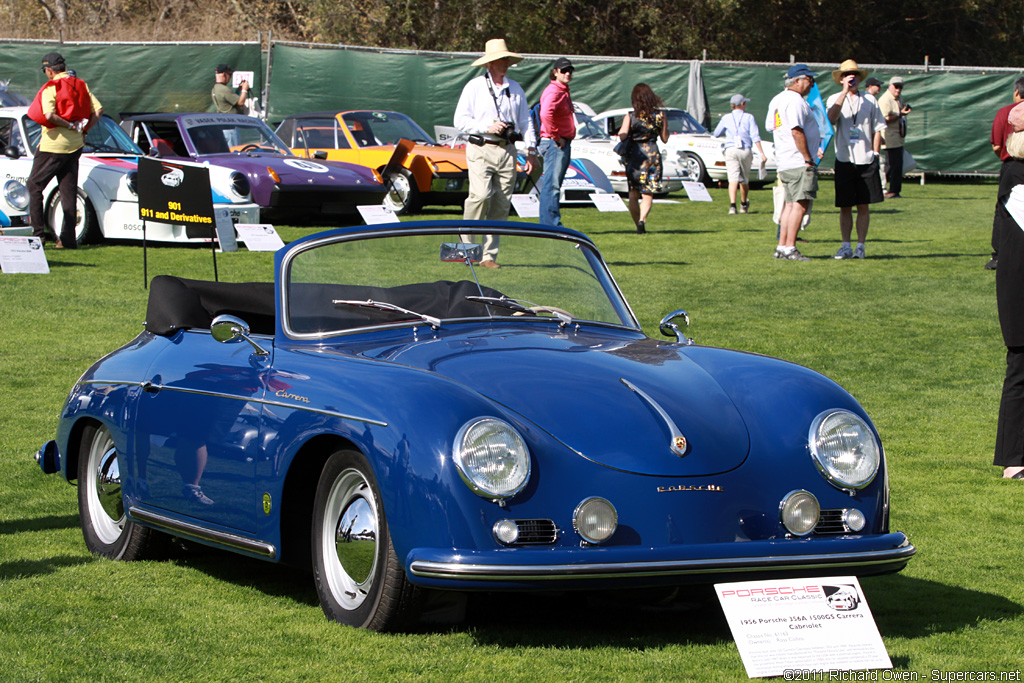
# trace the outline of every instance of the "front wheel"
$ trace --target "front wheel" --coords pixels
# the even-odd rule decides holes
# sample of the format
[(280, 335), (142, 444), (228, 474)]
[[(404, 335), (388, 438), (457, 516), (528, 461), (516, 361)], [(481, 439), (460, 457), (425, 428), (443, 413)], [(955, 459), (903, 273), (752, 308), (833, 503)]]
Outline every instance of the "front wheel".
[(314, 579), (323, 611), (329, 619), (348, 625), (379, 631), (400, 630), (413, 622), (419, 614), (421, 592), (409, 583), (393, 549), (381, 498), (372, 470), (363, 455), (355, 451), (338, 451), (329, 458), (321, 474), (315, 497), (312, 530), (313, 565)]
[(684, 168), (689, 180), (703, 183), (707, 183), (710, 179), (706, 171), (705, 165), (698, 155), (689, 153), (685, 153), (682, 160)]
[(416, 180), (408, 169), (401, 169), (384, 180), (388, 190), (384, 201), (385, 205), (391, 209), (396, 215), (415, 213), (421, 206), (420, 192), (416, 184)]
[[(75, 234), (77, 243), (82, 244), (92, 244), (102, 242), (102, 237), (95, 211), (83, 191), (80, 188), (77, 192), (76, 205), (76, 211)], [(50, 228), (59, 238), (62, 229), (64, 214), (60, 198), (59, 189), (51, 195), (46, 211), (47, 221)]]
[(84, 429), (79, 452), (78, 469), (78, 497), (80, 520), (86, 545), (92, 553), (111, 559), (129, 561), (147, 558), (153, 556), (158, 545), (160, 532), (139, 526), (129, 520), (125, 512), (121, 488), (120, 459), (109, 430), (104, 425), (94, 426), (90, 425)]

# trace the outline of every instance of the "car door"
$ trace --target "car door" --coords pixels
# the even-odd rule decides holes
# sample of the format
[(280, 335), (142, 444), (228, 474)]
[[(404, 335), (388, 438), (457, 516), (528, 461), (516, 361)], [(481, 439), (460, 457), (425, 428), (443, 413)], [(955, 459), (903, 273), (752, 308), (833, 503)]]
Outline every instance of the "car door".
[[(254, 533), (261, 504), (256, 498), (254, 477), (259, 451), (264, 385), (270, 365), (269, 357), (256, 355), (249, 343), (222, 344), (214, 340), (210, 332), (200, 330), (183, 332), (179, 341), (161, 353), (150, 368), (137, 411), (134, 460), (141, 501), (144, 505), (231, 528)], [(272, 341), (260, 339), (260, 343), (269, 349)]]

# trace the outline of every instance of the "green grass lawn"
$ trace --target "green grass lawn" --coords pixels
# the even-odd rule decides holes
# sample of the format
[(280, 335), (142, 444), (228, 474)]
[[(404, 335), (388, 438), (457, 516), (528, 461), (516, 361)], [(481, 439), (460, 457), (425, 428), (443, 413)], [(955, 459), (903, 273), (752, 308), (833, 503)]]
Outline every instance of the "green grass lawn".
[[(870, 413), (884, 441), (892, 487), (892, 528), (905, 531), (920, 551), (902, 574), (861, 580), (894, 666), (928, 680), (934, 671), (1016, 671), (1024, 668), (1024, 482), (1001, 480), (992, 460), (997, 408), (1005, 361), (995, 308), (994, 273), (981, 268), (988, 259), (995, 185), (990, 182), (905, 185), (904, 198), (875, 207), (865, 261), (836, 261), (838, 218), (828, 177), (801, 248), (811, 262), (776, 261), (770, 190), (752, 192), (752, 214), (728, 216), (726, 191), (712, 188), (713, 203), (656, 204), (645, 237), (635, 235), (628, 214), (564, 208), (563, 221), (595, 239), (648, 334), (656, 335), (659, 318), (678, 307), (689, 310), (695, 342), (779, 356), (827, 374), (854, 394)], [(94, 360), (138, 334), (145, 316), (141, 246), (120, 244), (48, 252), (51, 275), (0, 275), (0, 681), (226, 681), (230, 680), (369, 681), (414, 680), (449, 681), (744, 680), (745, 671), (717, 603), (695, 593), (694, 608), (657, 612), (582, 596), (477, 596), (462, 625), (426, 626), (416, 633), (383, 636), (326, 622), (308, 574), (198, 546), (175, 552), (169, 560), (124, 564), (94, 559), (81, 541), (74, 486), (42, 474), (30, 457), (55, 432), (58, 410), (76, 379)], [(196, 248), (151, 248), (148, 273), (213, 279), (210, 251)], [(273, 255), (243, 252), (217, 255), (221, 281), (271, 280)], [(450, 210), (427, 210), (420, 218), (451, 218)], [(282, 227), (286, 242), (311, 231)]]

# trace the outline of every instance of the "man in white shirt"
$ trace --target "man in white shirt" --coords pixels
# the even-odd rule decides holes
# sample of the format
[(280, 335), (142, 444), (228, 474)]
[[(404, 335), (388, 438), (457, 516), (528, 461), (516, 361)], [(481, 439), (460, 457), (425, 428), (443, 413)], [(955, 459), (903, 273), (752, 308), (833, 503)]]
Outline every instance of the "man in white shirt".
[(813, 112), (804, 99), (814, 85), (815, 75), (805, 64), (795, 64), (788, 69), (784, 83), (786, 88), (770, 102), (765, 126), (773, 135), (779, 179), (785, 190), (785, 201), (779, 220), (779, 242), (773, 257), (786, 260), (805, 261), (809, 260), (796, 249), (795, 244), (801, 222), (817, 192), (818, 176), (816, 159), (820, 141), (820, 131)]
[(731, 109), (730, 113), (723, 115), (714, 132), (714, 137), (719, 137), (725, 133), (724, 154), (726, 163), (730, 204), (729, 214), (737, 214), (736, 197), (739, 188), (741, 201), (739, 213), (749, 213), (749, 178), (752, 160), (752, 147), (756, 145), (761, 156), (761, 167), (765, 165), (766, 161), (757, 125), (753, 116), (746, 112), (746, 105), (750, 100), (741, 94), (734, 94), (730, 101)]
[[(509, 51), (503, 39), (493, 39), (486, 42), (484, 55), (472, 63), (475, 67), (486, 67), (487, 73), (468, 82), (461, 95), (454, 116), (454, 126), (469, 134), (466, 150), (469, 180), (469, 193), (464, 205), (464, 220), (507, 220), (517, 175), (515, 141), (526, 140), (532, 145), (536, 138), (525, 94), (521, 86), (506, 76), (509, 67), (523, 60), (521, 55)], [(499, 237), (485, 234), (482, 267), (499, 268), (496, 259), (499, 247)], [(528, 175), (536, 162), (536, 147), (529, 147), (525, 169)], [(474, 241), (472, 235), (461, 235), (464, 242)]]
[[(835, 82), (842, 86), (842, 91), (829, 97), (826, 103), (827, 116), (835, 131), (835, 204), (840, 210), (840, 226), (842, 243), (834, 259), (865, 258), (865, 243), (869, 225), (869, 205), (884, 201), (879, 169), (882, 134), (887, 125), (873, 97), (869, 98), (859, 92), (858, 85), (867, 77), (868, 71), (860, 68), (854, 60), (848, 58), (832, 74)], [(857, 246), (855, 250), (851, 248), (854, 205), (857, 209)]]

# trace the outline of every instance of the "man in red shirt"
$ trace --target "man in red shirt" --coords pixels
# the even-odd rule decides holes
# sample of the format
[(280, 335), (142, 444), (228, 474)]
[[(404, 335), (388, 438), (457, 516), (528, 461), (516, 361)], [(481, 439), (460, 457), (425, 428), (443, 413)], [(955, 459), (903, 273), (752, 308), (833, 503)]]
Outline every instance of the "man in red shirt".
[[(998, 111), (993, 122), (990, 139), (993, 151), (1003, 163), (1001, 167), (999, 176), (1001, 181), (1005, 164), (1010, 157), (1006, 149), (1006, 140), (1013, 130), (1008, 121), (1009, 111), (1024, 99), (1024, 76), (1015, 79), (1013, 98), (1013, 102), (1005, 106)], [(993, 226), (991, 241), (992, 249), (992, 258), (984, 267), (988, 270), (996, 270), (998, 259), (997, 247), (998, 239), (998, 222), (996, 221)]]
[(570, 61), (563, 57), (555, 61), (550, 75), (551, 81), (542, 94), (540, 100), (540, 141), (539, 150), (544, 160), (543, 174), (540, 180), (540, 223), (561, 226), (560, 209), (560, 190), (571, 159), (571, 143), (576, 133), (575, 118), (569, 88), (574, 69)]

